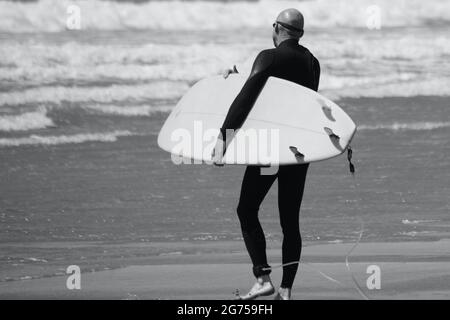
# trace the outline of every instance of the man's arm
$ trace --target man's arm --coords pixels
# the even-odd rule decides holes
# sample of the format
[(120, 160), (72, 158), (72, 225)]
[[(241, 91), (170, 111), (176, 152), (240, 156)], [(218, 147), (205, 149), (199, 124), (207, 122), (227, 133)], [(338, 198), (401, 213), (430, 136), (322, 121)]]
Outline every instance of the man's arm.
[(314, 88), (312, 88), (316, 91), (318, 91), (320, 76), (320, 64), (318, 60), (313, 56), (312, 57), (312, 68), (314, 84)]
[(225, 140), (226, 129), (231, 129), (235, 130), (241, 127), (254, 104), (268, 77), (268, 69), (272, 63), (273, 59), (273, 53), (269, 50), (265, 50), (260, 52), (255, 60), (249, 77), (240, 92), (235, 99), (230, 107), (226, 117), (221, 128), (222, 139)]

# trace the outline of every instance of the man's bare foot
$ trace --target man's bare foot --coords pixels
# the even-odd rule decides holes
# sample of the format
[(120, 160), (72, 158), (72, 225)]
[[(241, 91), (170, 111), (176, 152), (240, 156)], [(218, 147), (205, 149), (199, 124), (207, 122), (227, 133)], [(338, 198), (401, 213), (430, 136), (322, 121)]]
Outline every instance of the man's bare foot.
[(258, 280), (247, 294), (243, 296), (239, 296), (240, 301), (241, 300), (252, 300), (258, 298), (256, 297), (272, 295), (275, 291), (274, 287), (269, 276), (265, 275), (256, 279)]
[(276, 295), (274, 299), (275, 300), (291, 300), (291, 289), (289, 288), (284, 288), (280, 287), (277, 294)]

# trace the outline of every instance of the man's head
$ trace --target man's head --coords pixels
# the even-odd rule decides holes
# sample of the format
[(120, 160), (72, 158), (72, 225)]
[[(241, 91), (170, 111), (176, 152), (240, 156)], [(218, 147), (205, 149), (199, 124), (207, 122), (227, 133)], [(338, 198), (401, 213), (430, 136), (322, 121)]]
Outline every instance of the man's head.
[(294, 39), (299, 40), (303, 35), (304, 19), (302, 14), (298, 10), (293, 8), (289, 8), (282, 11), (278, 16), (273, 26), (273, 34), (272, 34), (274, 45), (277, 46), (283, 41), (287, 39)]

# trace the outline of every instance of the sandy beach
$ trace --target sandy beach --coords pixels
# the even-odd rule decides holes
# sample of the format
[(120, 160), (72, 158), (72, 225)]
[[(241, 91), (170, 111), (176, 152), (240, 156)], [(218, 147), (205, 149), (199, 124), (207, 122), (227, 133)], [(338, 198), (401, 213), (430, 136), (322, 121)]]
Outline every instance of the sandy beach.
[[(142, 299), (233, 300), (236, 289), (243, 293), (253, 284), (248, 258), (244, 252), (233, 253), (212, 254), (165, 255), (144, 259), (132, 265), (117, 269), (97, 272), (81, 272), (81, 290), (67, 290), (66, 285), (67, 276), (58, 276), (38, 279), (4, 282), (0, 283), (0, 299)], [(450, 239), (433, 242), (360, 243), (349, 258), (351, 271), (366, 296), (370, 299), (450, 299), (450, 254), (448, 250)], [(304, 248), (303, 262), (300, 267), (298, 277), (294, 285), (293, 299), (364, 299), (357, 290), (345, 263), (345, 257), (353, 244), (332, 244), (310, 245)], [(381, 271), (381, 288), (369, 290), (365, 284), (369, 276), (366, 272), (369, 265), (378, 265)], [(268, 254), (274, 266), (280, 259), (277, 243), (272, 243)], [(273, 282), (278, 285), (281, 277), (280, 269), (275, 269), (272, 274)]]

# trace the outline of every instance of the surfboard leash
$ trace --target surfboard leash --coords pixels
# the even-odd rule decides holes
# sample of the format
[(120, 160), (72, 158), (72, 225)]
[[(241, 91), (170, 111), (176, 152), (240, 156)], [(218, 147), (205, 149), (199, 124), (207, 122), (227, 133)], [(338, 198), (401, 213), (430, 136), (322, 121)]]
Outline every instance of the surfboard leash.
[[(326, 274), (326, 273), (311, 265), (309, 263), (303, 262), (304, 263), (302, 264), (307, 266), (314, 271), (327, 280), (338, 284), (342, 286), (344, 286), (341, 282)], [(286, 263), (267, 267), (261, 269), (264, 271), (271, 270), (279, 268), (286, 266), (297, 264), (300, 264), (300, 260), (298, 261), (294, 261)], [(241, 300), (240, 292), (237, 288), (234, 292), (234, 299), (232, 300)]]
[[(351, 277), (356, 289), (363, 299), (370, 300), (369, 298), (363, 291), (350, 268), (349, 257), (359, 244), (362, 238), (364, 231), (364, 221), (360, 218), (361, 223), (361, 227), (357, 241), (355, 243), (345, 257), (345, 261), (346, 267), (351, 276)], [(334, 283), (344, 286), (343, 283), (337, 280), (318, 269), (307, 263), (303, 262), (303, 266), (304, 264), (319, 274), (324, 278)], [(353, 163), (352, 164), (353, 151), (350, 145), (347, 148), (347, 158), (349, 165), (349, 170), (354, 179), (355, 167)], [(289, 265), (300, 264), (300, 260), (286, 263), (267, 267), (261, 269), (264, 271), (266, 271), (284, 267)], [(238, 288), (234, 291), (235, 299), (240, 297)]]
[[(342, 284), (341, 282), (328, 275), (317, 268), (309, 264), (310, 263), (303, 262), (303, 265), (305, 265), (312, 269), (312, 270), (316, 272), (326, 279), (335, 283)], [(299, 259), (298, 261), (294, 261), (286, 263), (267, 267), (261, 269), (264, 271), (271, 270), (284, 267), (287, 266), (296, 264), (300, 264), (301, 261)]]
[[(354, 245), (353, 246), (346, 255), (345, 260), (346, 267), (351, 277), (354, 284), (355, 288), (364, 300), (370, 300), (368, 296), (364, 293), (361, 287), (358, 283), (350, 267), (349, 258), (351, 254), (356, 248), (359, 244), (362, 238), (364, 231), (364, 222), (361, 217), (358, 217), (361, 223), (361, 226), (358, 238)], [(350, 174), (351, 172), (354, 181), (355, 178), (355, 167), (353, 163), (352, 162), (353, 151), (350, 145), (348, 145), (347, 150), (347, 161), (348, 159)], [(354, 182), (353, 180), (353, 184), (355, 188)]]
[[(370, 298), (366, 295), (361, 287), (357, 281), (350, 267), (349, 258), (351, 254), (356, 248), (359, 244), (361, 240), (364, 233), (364, 221), (360, 218), (361, 223), (361, 227), (359, 233), (358, 239), (354, 244), (345, 257), (345, 264), (348, 272), (349, 272), (355, 288), (361, 297), (365, 300), (370, 300)], [(338, 280), (337, 280), (315, 267), (307, 263), (303, 262), (303, 265), (307, 266), (327, 280), (340, 285), (344, 287), (344, 284)], [(286, 266), (300, 263), (300, 261), (293, 261), (287, 263), (276, 265), (275, 266), (262, 268), (263, 271), (277, 269)], [(237, 290), (236, 288), (236, 292), (240, 292)]]
[[(357, 241), (354, 244), (345, 257), (345, 264), (348, 272), (349, 272), (355, 288), (361, 297), (365, 300), (370, 300), (370, 298), (366, 295), (361, 287), (357, 281), (350, 267), (349, 258), (351, 254), (356, 248), (359, 244), (362, 238), (364, 231), (364, 221), (360, 218), (361, 223), (361, 227)], [(346, 287), (342, 282), (330, 276), (316, 267), (313, 266), (308, 263), (303, 262), (303, 264), (311, 269), (327, 280), (334, 283), (338, 284), (343, 287)], [(287, 266), (296, 264), (300, 264), (300, 260), (263, 268), (261, 269), (264, 271), (271, 270)], [(234, 290), (234, 300), (241, 300), (239, 289)]]
[(300, 260), (298, 261), (294, 261), (286, 263), (273, 266), (266, 267), (262, 268), (262, 271), (266, 271), (275, 269), (280, 268), (286, 266), (297, 264), (301, 263), (300, 262)]
[(358, 292), (362, 297), (365, 300), (370, 300), (368, 296), (364, 293), (361, 287), (358, 283), (352, 271), (351, 270), (349, 261), (349, 257), (359, 244), (362, 238), (364, 231), (364, 222), (360, 217), (361, 225), (361, 229), (359, 235), (359, 236), (356, 242), (347, 254), (345, 258), (345, 261), (346, 267), (351, 276), (352, 279), (355, 285), (355, 287)]
[(355, 167), (353, 163), (352, 162), (353, 151), (350, 145), (347, 148), (347, 157), (349, 164), (349, 169), (352, 175), (356, 174), (355, 173)]

